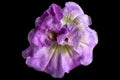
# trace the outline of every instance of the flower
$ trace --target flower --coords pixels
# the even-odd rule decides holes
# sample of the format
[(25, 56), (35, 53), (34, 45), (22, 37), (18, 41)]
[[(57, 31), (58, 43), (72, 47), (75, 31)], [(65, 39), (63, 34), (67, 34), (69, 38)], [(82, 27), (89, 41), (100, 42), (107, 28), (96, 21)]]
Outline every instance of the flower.
[(26, 59), (26, 64), (30, 67), (34, 68), (36, 70), (45, 72), (50, 74), (54, 77), (57, 78), (61, 78), (64, 76), (65, 72), (68, 73), (73, 69), (78, 66), (83, 65), (87, 66), (88, 65), (92, 62), (93, 56), (93, 49), (96, 45), (98, 42), (97, 34), (95, 30), (93, 30), (88, 26), (91, 25), (91, 20), (89, 16), (85, 14), (84, 13), (80, 6), (76, 3), (72, 2), (66, 2), (65, 6), (62, 10), (61, 7), (55, 4), (53, 4), (43, 13), (41, 17), (38, 17), (35, 22), (35, 24), (36, 28), (32, 29), (29, 33), (28, 36), (28, 40), (30, 44), (30, 45), (27, 49), (22, 52), (23, 57)]

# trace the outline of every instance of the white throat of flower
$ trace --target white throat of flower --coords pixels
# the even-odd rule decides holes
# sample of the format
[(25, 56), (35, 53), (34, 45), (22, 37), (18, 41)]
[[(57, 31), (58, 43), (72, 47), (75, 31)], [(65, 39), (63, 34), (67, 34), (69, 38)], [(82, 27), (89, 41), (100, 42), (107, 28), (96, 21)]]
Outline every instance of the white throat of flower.
[(80, 16), (78, 15), (74, 16), (71, 14), (65, 14), (61, 20), (61, 24), (64, 25), (68, 23), (72, 23), (75, 24), (78, 28), (82, 27), (80, 25), (80, 21), (79, 21), (77, 16)]

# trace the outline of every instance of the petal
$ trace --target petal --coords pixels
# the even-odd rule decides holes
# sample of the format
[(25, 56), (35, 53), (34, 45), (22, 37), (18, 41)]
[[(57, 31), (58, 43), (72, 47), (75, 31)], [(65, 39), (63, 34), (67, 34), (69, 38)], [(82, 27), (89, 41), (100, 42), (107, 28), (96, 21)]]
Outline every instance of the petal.
[(30, 56), (32, 57), (33, 54), (32, 49), (33, 51), (33, 46), (29, 46), (28, 48), (23, 51), (22, 50), (22, 55), (24, 59), (25, 59)]
[(57, 44), (55, 47), (53, 45), (53, 51), (52, 49), (53, 57), (52, 55), (51, 59), (48, 64), (45, 70), (45, 72), (46, 72), (52, 75), (53, 77), (58, 78), (62, 78), (63, 77), (65, 72), (66, 72), (63, 68), (62, 62), (62, 58), (61, 53), (65, 53), (64, 54), (66, 53), (65, 49), (66, 48), (62, 46)]
[[(45, 46), (49, 46), (53, 44), (55, 42), (53, 41), (49, 38), (49, 31), (37, 30), (32, 34), (31, 33), (28, 35), (32, 35), (27, 37), (29, 37), (29, 41), (31, 45), (32, 44), (39, 47)], [(46, 30), (47, 30), (47, 29), (46, 28)]]
[(81, 53), (81, 64), (84, 65), (88, 65), (92, 62), (93, 56), (92, 58), (93, 54), (93, 49), (96, 45), (98, 42), (98, 40), (97, 35), (95, 31), (89, 28), (84, 28), (86, 29), (81, 30), (81, 39), (79, 43), (79, 45), (77, 49), (74, 48), (74, 50), (78, 52), (80, 55)]
[(60, 22), (60, 21), (62, 18), (63, 17), (62, 10), (58, 5), (54, 4), (52, 4), (49, 8), (47, 12), (54, 17), (54, 22)]
[(46, 12), (44, 12), (41, 17), (38, 17), (35, 21), (35, 26), (41, 28), (41, 25), (45, 23), (42, 22), (47, 21), (45, 20), (51, 16)]
[(46, 67), (49, 61), (52, 54), (48, 54), (49, 48), (43, 47), (42, 48), (34, 47), (33, 51), (31, 51), (35, 54), (31, 57), (27, 57), (26, 63), (29, 67), (33, 67), (35, 69), (39, 71), (43, 71)]
[(41, 47), (46, 45), (50, 45), (54, 42), (48, 38), (49, 36), (48, 30), (46, 34), (46, 31), (42, 30), (33, 29), (29, 32), (28, 37), (28, 39), (29, 43), (40, 47), (41, 45)]
[(80, 65), (80, 57), (81, 57), (78, 53), (73, 50), (72, 49), (70, 46), (63, 46), (59, 45), (56, 47), (56, 51), (54, 51), (54, 54), (49, 62), (49, 63), (46, 68), (45, 71), (46, 72), (50, 74), (54, 77), (61, 78), (64, 76), (65, 72), (68, 73), (70, 73), (68, 72), (77, 66)]
[[(59, 47), (58, 44), (54, 44), (53, 46), (49, 47), (44, 47), (40, 48), (38, 47), (34, 47), (34, 49), (32, 49), (33, 56), (27, 56), (26, 64), (30, 67), (34, 68), (35, 70), (42, 71), (46, 72), (50, 74), (54, 77), (60, 77), (58, 78), (63, 77), (64, 73), (63, 68), (62, 70), (61, 62), (59, 54), (62, 49), (58, 48)], [(59, 51), (57, 50), (60, 49)]]
[(81, 38), (81, 34), (79, 29), (75, 24), (69, 23), (71, 24), (67, 24), (68, 31), (69, 31), (68, 37), (69, 41), (68, 39), (68, 45), (73, 46), (75, 48), (79, 47), (78, 46), (78, 44)]
[(71, 49), (72, 50), (68, 50), (66, 53), (62, 53), (61, 56), (62, 60), (61, 58), (62, 62), (62, 66), (65, 72), (69, 73), (69, 71), (70, 71), (74, 68), (80, 65), (80, 58), (81, 56), (75, 51)]
[(84, 13), (82, 9), (77, 3), (72, 2), (68, 2), (65, 4), (65, 8), (63, 10), (64, 15), (71, 17), (73, 21), (78, 15), (83, 15)]
[(82, 34), (80, 42), (86, 44), (86, 45), (94, 47), (98, 42), (98, 39), (96, 31), (89, 28), (85, 28), (81, 29), (81, 36)]
[(32, 39), (31, 40), (33, 44), (37, 46), (41, 46), (41, 48), (44, 44), (45, 46), (45, 40), (47, 36), (45, 35), (43, 31), (39, 30), (37, 30), (34, 35)]
[(55, 52), (50, 61), (49, 62), (49, 63), (46, 68), (45, 71), (46, 72), (52, 75), (53, 77), (58, 78), (62, 78), (64, 75), (65, 71), (63, 69), (61, 63), (62, 65), (61, 59), (60, 52), (57, 53)]
[(81, 51), (82, 53), (80, 62), (81, 64), (86, 66), (90, 64), (92, 62), (93, 58), (93, 51), (92, 53), (93, 48), (84, 44), (81, 43), (80, 45), (81, 47)]
[(84, 13), (81, 7), (77, 4), (73, 2), (68, 2), (65, 4), (65, 8), (63, 10), (64, 17), (63, 18), (61, 21), (61, 22), (63, 25), (67, 23), (75, 23), (73, 24), (77, 25), (78, 28), (83, 27), (87, 27), (92, 24), (91, 18), (85, 14)]
[(43, 22), (46, 22), (49, 18), (52, 19), (53, 24), (54, 23), (59, 23), (63, 16), (61, 7), (57, 6), (59, 5), (53, 4), (43, 13), (43, 15), (42, 16), (37, 18), (35, 22), (37, 28), (38, 27), (43, 27), (41, 25), (45, 23)]
[(79, 15), (81, 16), (77, 16), (73, 21), (75, 23), (80, 27), (87, 27), (92, 24), (92, 22), (91, 18), (87, 15)]
[(37, 30), (33, 29), (28, 33), (28, 40), (30, 44), (32, 44), (31, 40), (32, 40), (36, 31)]

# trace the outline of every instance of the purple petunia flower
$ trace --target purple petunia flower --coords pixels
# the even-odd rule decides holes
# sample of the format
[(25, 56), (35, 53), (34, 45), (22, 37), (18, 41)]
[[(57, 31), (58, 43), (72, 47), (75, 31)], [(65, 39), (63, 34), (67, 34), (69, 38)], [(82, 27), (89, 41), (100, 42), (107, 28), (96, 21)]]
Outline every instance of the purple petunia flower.
[(58, 5), (54, 4), (51, 5), (41, 16), (36, 19), (35, 24), (36, 28), (32, 29), (29, 33), (28, 38), (30, 45), (27, 49), (22, 52), (23, 57), (26, 59), (26, 64), (30, 67), (34, 68), (36, 70), (45, 72), (50, 74), (54, 77), (58, 78), (62, 78), (63, 77), (65, 72), (68, 73), (74, 68), (78, 66), (83, 65), (87, 66), (88, 65), (92, 62), (93, 56), (93, 49), (98, 42), (97, 34), (94, 30), (90, 29), (89, 25), (91, 25), (91, 21), (90, 17), (85, 14), (79, 5), (73, 2), (68, 2), (64, 5), (66, 6), (62, 9)]

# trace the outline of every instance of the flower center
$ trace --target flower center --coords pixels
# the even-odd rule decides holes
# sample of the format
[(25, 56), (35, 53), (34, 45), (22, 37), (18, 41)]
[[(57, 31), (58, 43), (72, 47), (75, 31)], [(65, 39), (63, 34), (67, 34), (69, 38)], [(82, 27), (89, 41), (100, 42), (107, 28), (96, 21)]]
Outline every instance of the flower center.
[(67, 38), (65, 38), (65, 40), (67, 43), (69, 39)]
[(57, 41), (57, 33), (53, 31), (51, 31), (48, 35), (49, 39), (54, 40), (52, 41)]
[[(59, 41), (57, 41), (58, 33), (53, 31), (50, 31), (48, 35), (48, 37), (51, 41), (56, 42), (60, 45), (62, 46), (64, 46), (60, 44), (62, 43), (59, 43)], [(64, 40), (63, 38), (63, 41), (60, 41), (63, 42), (64, 45), (68, 45), (67, 43), (69, 42), (69, 38), (67, 36)]]

